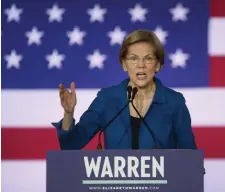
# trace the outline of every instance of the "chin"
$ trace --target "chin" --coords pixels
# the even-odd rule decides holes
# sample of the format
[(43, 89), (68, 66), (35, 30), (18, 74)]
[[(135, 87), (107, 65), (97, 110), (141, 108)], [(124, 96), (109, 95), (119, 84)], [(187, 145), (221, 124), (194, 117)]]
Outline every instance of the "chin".
[(139, 88), (144, 88), (148, 86), (150, 82), (149, 80), (135, 80), (134, 82), (135, 86), (137, 86)]

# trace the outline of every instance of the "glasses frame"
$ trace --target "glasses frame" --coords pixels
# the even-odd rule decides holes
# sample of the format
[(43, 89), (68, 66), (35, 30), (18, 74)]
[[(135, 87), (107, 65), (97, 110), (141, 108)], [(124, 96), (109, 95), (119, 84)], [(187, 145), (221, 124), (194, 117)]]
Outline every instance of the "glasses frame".
[[(157, 57), (150, 54), (147, 55), (143, 57), (140, 57), (136, 55), (132, 54), (133, 55), (126, 56), (125, 58), (128, 62), (129, 63), (133, 65), (136, 65), (140, 63), (140, 61), (141, 59), (143, 63), (149, 65), (149, 64), (153, 64), (157, 59)], [(151, 59), (150, 61), (146, 61), (146, 60), (149, 56)], [(132, 61), (133, 58), (137, 59), (134, 61)]]

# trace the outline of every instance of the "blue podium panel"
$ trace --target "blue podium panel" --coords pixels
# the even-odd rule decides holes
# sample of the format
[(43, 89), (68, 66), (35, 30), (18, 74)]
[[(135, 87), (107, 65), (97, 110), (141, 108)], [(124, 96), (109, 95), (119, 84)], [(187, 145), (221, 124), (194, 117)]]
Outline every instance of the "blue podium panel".
[(202, 151), (198, 150), (111, 150), (95, 151), (73, 150), (65, 150), (63, 151), (49, 151), (47, 155), (47, 192), (84, 192), (89, 191), (98, 192), (113, 191), (117, 192), (136, 191), (179, 192), (204, 192), (204, 156)]

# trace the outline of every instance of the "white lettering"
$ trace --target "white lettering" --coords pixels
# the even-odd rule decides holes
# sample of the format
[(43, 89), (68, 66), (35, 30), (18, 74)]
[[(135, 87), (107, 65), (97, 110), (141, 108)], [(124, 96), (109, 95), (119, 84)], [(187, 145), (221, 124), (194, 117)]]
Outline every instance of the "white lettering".
[(98, 177), (101, 160), (101, 157), (97, 157), (97, 163), (95, 164), (94, 158), (91, 158), (91, 162), (89, 165), (88, 157), (86, 156), (84, 156), (84, 161), (86, 172), (87, 177), (90, 177), (91, 175), (91, 173), (93, 170), (95, 177)]
[[(86, 171), (86, 175), (89, 179), (93, 173), (93, 176), (98, 177), (109, 177), (111, 178), (116, 177), (114, 178), (123, 177), (136, 177), (136, 178), (140, 177), (144, 178), (157, 177), (157, 174), (160, 174), (162, 178), (163, 176), (164, 178), (164, 158), (165, 157), (161, 156), (158, 162), (158, 158), (153, 157), (149, 156), (143, 156), (139, 158), (134, 156), (128, 156), (126, 160), (124, 157), (118, 156), (113, 157), (111, 161), (108, 157), (102, 157), (100, 156), (96, 158), (92, 157), (93, 158), (85, 156), (84, 158), (84, 162)], [(114, 163), (114, 165), (112, 168), (110, 163)]]
[(150, 164), (146, 164), (146, 160), (150, 160), (152, 158), (149, 156), (142, 156), (141, 159), (141, 177), (150, 177), (151, 176), (150, 173), (146, 173), (146, 169), (149, 168), (150, 168)]
[(156, 177), (156, 175), (157, 169), (163, 178), (164, 176), (164, 157), (162, 156), (160, 156), (160, 162), (159, 164), (155, 157), (152, 157), (152, 177)]
[(113, 176), (111, 168), (110, 162), (108, 157), (105, 157), (105, 158), (102, 170), (101, 177), (105, 177), (107, 174), (109, 177), (113, 177)]
[[(139, 165), (139, 161), (137, 157), (131, 156), (129, 156), (128, 159), (127, 170), (128, 174), (127, 177), (132, 177), (134, 174), (134, 177), (139, 177), (138, 171), (137, 170)], [(134, 164), (131, 163), (134, 162)]]
[(125, 166), (126, 166), (126, 162), (124, 158), (119, 156), (115, 156), (114, 159), (114, 177), (119, 177), (119, 173), (121, 177), (126, 177), (124, 170)]

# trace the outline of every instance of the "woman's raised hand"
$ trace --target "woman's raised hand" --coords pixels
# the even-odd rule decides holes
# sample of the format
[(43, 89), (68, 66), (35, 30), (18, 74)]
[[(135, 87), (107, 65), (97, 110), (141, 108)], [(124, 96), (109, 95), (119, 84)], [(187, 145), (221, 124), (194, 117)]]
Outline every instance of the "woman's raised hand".
[(70, 91), (66, 89), (62, 83), (59, 84), (59, 93), (60, 97), (61, 105), (64, 109), (64, 112), (67, 113), (73, 113), (74, 111), (74, 109), (77, 103), (77, 100), (75, 90), (75, 83), (73, 82), (71, 82), (70, 86), (71, 92), (68, 92)]

